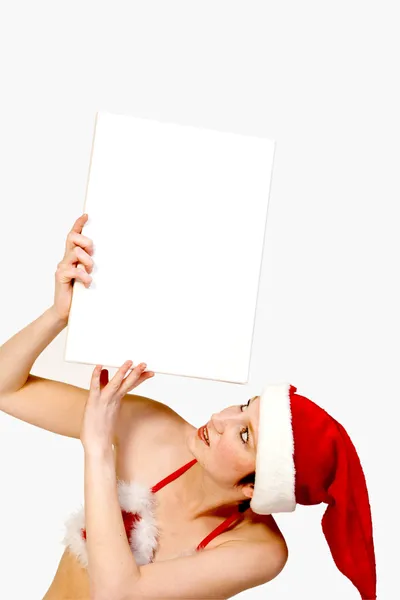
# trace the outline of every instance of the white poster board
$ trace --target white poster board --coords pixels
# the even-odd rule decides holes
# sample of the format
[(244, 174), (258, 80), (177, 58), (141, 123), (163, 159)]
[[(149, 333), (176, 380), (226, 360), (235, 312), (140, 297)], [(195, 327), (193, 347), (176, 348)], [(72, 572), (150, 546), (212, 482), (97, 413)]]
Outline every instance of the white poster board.
[(160, 373), (246, 384), (248, 379), (275, 143), (267, 139), (101, 112), (97, 113), (84, 211), (90, 216), (82, 233), (92, 239), (95, 247), (93, 281), (89, 289), (77, 280), (74, 285), (65, 352), (65, 361), (119, 368), (129, 358), (135, 364), (146, 361), (148, 370)]

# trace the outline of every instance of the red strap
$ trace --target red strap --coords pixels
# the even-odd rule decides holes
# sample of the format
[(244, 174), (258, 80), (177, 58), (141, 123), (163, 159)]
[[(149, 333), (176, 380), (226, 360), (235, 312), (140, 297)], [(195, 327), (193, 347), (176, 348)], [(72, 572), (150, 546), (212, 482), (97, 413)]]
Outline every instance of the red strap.
[(152, 487), (151, 490), (154, 494), (156, 492), (169, 483), (177, 478), (186, 471), (197, 462), (197, 459), (192, 459), (191, 461), (184, 465)]
[(228, 529), (237, 519), (243, 517), (243, 513), (237, 511), (229, 517), (222, 523), (213, 530), (209, 535), (205, 537), (203, 541), (197, 546), (196, 551), (200, 550), (206, 547), (209, 542), (216, 537), (221, 533)]

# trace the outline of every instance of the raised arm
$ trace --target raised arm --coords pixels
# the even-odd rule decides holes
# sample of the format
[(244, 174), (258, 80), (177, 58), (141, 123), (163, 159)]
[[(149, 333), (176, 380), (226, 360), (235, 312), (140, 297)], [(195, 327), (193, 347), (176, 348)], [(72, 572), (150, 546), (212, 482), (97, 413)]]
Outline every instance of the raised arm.
[[(37, 319), (16, 334), (0, 347), (0, 410), (14, 417), (36, 426), (58, 434), (79, 439), (86, 401), (88, 397), (88, 390), (66, 383), (35, 376), (30, 373), (30, 369), (38, 356), (67, 324), (59, 317), (53, 308), (49, 308)], [(116, 433), (115, 443), (121, 438), (127, 437), (134, 424), (141, 417), (157, 412), (161, 414), (173, 413), (172, 409), (157, 401), (140, 395), (128, 394), (123, 398)]]
[(0, 347), (0, 410), (19, 419), (51, 431), (72, 437), (79, 437), (80, 424), (87, 395), (86, 390), (68, 384), (34, 376), (30, 372), (32, 366), (39, 355), (48, 345), (67, 325), (67, 321), (59, 317), (53, 308), (49, 308), (38, 318), (16, 334)]
[[(55, 275), (55, 287), (54, 304), (34, 321), (18, 332), (0, 347), (0, 410), (21, 420), (55, 433), (79, 439), (86, 402), (88, 397), (88, 390), (70, 384), (35, 376), (30, 372), (35, 361), (41, 353), (67, 325), (72, 297), (73, 284), (76, 278), (88, 287), (91, 281), (93, 241), (81, 234), (87, 217), (83, 215), (74, 224), (67, 237), (64, 257), (57, 267)], [(161, 403), (146, 397), (127, 393), (122, 402), (116, 440), (129, 436), (135, 422), (140, 417), (156, 412), (162, 414), (173, 413), (173, 411)]]

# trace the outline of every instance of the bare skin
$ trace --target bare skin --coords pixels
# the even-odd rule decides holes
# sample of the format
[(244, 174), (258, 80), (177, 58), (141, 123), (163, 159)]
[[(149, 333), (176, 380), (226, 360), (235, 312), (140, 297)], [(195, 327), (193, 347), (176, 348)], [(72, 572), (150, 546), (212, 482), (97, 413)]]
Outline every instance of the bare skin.
[[(173, 411), (167, 417), (164, 413), (161, 419), (157, 411), (138, 428), (136, 422), (135, 435), (130, 435), (129, 428), (115, 446), (116, 469), (118, 478), (127, 481), (136, 480), (150, 487), (187, 462), (195, 458), (199, 461), (179, 478), (157, 492), (156, 520), (161, 532), (154, 562), (169, 560), (186, 550), (194, 547), (232, 512), (237, 501), (245, 499), (253, 494), (251, 486), (234, 488), (233, 483), (254, 469), (255, 454), (234, 438), (242, 430), (241, 438), (248, 439), (243, 426), (249, 418), (257, 424), (258, 412), (258, 397), (251, 404), (248, 415), (244, 418), (245, 407), (231, 406), (212, 416), (208, 424), (210, 447), (199, 439), (196, 428)], [(206, 547), (211, 549), (228, 540), (257, 540), (266, 542), (266, 560), (271, 554), (271, 540), (278, 553), (286, 549), (285, 541), (273, 517), (258, 515), (249, 509), (235, 526), (216, 537)], [(89, 584), (87, 572), (78, 562), (74, 555), (66, 549), (62, 556), (54, 579), (43, 600), (89, 600)]]

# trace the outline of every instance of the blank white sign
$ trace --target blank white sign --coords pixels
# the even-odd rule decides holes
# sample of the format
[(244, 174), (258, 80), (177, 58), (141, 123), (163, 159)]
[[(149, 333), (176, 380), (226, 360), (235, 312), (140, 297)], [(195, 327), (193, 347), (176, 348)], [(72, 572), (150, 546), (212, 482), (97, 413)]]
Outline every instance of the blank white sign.
[(246, 384), (248, 379), (275, 142), (267, 139), (100, 112), (96, 120), (84, 211), (90, 217), (82, 233), (92, 239), (95, 247), (93, 281), (89, 289), (75, 280), (65, 351), (65, 361), (119, 368), (128, 358), (135, 364), (146, 361), (148, 370), (161, 373)]

